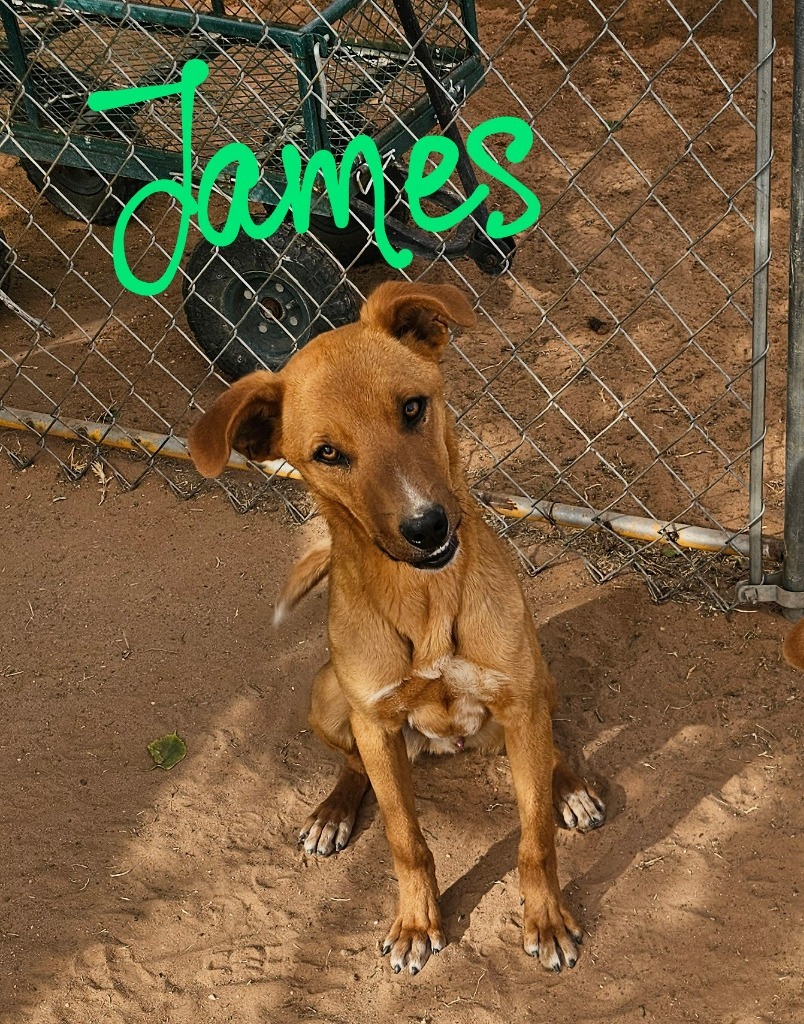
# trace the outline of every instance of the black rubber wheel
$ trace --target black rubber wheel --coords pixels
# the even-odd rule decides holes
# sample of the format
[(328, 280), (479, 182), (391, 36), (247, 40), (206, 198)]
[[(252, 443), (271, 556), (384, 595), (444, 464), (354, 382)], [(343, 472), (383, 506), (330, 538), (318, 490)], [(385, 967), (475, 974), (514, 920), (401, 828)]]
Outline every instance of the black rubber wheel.
[(73, 219), (106, 226), (115, 224), (123, 207), (143, 185), (142, 181), (119, 176), (110, 180), (95, 171), (58, 164), (50, 167), (22, 157), (20, 162), (29, 180), (51, 205)]
[[(79, 168), (64, 164), (51, 165), (21, 156), (20, 163), (32, 185), (56, 208), (73, 219), (105, 225), (114, 225), (123, 207), (144, 184), (141, 180), (120, 176), (105, 175), (89, 167)], [(87, 108), (87, 98), (91, 88), (71, 73), (60, 71), (49, 71), (36, 67), (30, 76), (45, 123), (60, 133), (94, 135), (123, 142), (122, 134), (131, 139), (137, 130), (130, 115), (124, 111), (111, 111), (103, 115), (94, 114)]]
[(266, 241), (256, 241), (242, 234), (230, 245), (220, 249), (203, 239), (193, 250), (187, 262), (184, 284), (185, 314), (199, 346), (221, 373), (233, 380), (257, 369), (280, 370), (296, 351), (320, 333), (357, 320), (358, 310), (356, 295), (337, 264), (310, 237), (297, 235), (291, 227), (284, 225)]
[(369, 241), (369, 234), (362, 225), (351, 220), (345, 229), (339, 229), (330, 217), (311, 215), (309, 230), (344, 267), (369, 265), (377, 262), (381, 256), (375, 244)]

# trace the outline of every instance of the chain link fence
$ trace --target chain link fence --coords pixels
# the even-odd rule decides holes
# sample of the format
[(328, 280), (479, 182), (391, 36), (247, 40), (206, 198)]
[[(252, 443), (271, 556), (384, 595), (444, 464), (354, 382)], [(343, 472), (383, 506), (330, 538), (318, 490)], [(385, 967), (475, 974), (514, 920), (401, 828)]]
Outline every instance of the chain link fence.
[[(256, 154), (263, 174), (250, 196), (253, 216), (268, 215), (277, 205), (281, 147), (292, 142), (304, 159), (321, 147), (340, 157), (355, 134), (371, 135), (384, 159), (388, 229), (412, 235), (403, 183), (406, 153), (447, 114), (462, 138), (489, 117), (520, 117), (534, 129), (534, 149), (514, 172), (542, 201), (537, 225), (517, 238), (515, 257), (481, 247), (484, 219), (419, 245), (406, 277), (457, 284), (473, 297), (479, 324), (455, 339), (444, 367), (469, 476), (479, 496), (532, 573), (577, 552), (601, 582), (628, 568), (643, 574), (656, 598), (691, 597), (722, 609), (734, 603), (734, 584), (749, 573), (755, 583), (780, 546), (762, 537), (762, 504), (770, 147), (770, 5), (731, 0), (570, 0), (561, 4), (504, 0), (417, 0), (411, 5), (426, 48), (419, 47), (392, 0), (344, 0), (322, 10), (307, 0), (211, 0), (211, 4), (170, 0), (148, 7), (102, 0), (0, 0), (0, 424), (3, 449), (19, 467), (48, 453), (71, 477), (90, 472), (132, 488), (156, 472), (183, 498), (203, 486), (187, 461), (182, 438), (230, 378), (258, 364), (276, 369), (306, 339), (353, 316), (362, 296), (393, 273), (376, 251), (373, 189), (356, 173), (350, 225), (342, 229), (321, 195), (307, 235), (286, 225), (265, 242), (244, 237), (217, 249), (191, 223), (182, 265), (167, 290), (145, 297), (123, 288), (113, 268), (112, 239), (120, 209), (147, 180), (181, 177), (182, 113), (176, 93), (98, 114), (87, 105), (91, 90), (176, 85), (188, 59), (205, 60), (210, 74), (197, 93), (192, 142), (197, 174), (224, 144), (242, 142)], [(183, 225), (181, 203), (161, 193), (139, 206), (127, 229), (128, 260), (139, 279), (155, 281), (172, 259)], [(216, 482), (240, 511), (277, 499), (300, 521), (314, 511), (299, 485), (232, 469)], [(208, 198), (212, 225), (226, 221), (231, 188), (223, 174)], [(508, 222), (522, 211), (512, 192), (479, 173)], [(467, 189), (453, 178), (439, 199), (441, 211), (455, 205)], [(495, 158), (504, 159), (504, 141), (487, 143)]]

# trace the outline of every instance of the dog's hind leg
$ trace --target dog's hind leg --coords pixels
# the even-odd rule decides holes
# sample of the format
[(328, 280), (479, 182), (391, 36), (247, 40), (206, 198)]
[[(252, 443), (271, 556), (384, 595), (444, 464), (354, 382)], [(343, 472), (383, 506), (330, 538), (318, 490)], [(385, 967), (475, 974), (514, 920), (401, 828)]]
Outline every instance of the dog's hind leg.
[(349, 755), (330, 794), (309, 816), (300, 834), (300, 842), (304, 843), (305, 852), (325, 857), (342, 850), (347, 844), (353, 829), (358, 809), (369, 786), (368, 778), (363, 768), (359, 755)]
[(585, 832), (597, 828), (603, 823), (605, 816), (605, 805), (593, 788), (589, 787), (568, 765), (562, 753), (554, 745), (553, 752), (553, 775), (552, 786), (554, 807), (560, 821), (568, 828), (576, 828), (580, 831)]
[(300, 842), (304, 843), (305, 852), (325, 857), (342, 850), (347, 844), (353, 829), (359, 807), (369, 787), (369, 781), (355, 743), (349, 717), (350, 709), (329, 662), (317, 674), (314, 682), (309, 720), (311, 726), (322, 741), (331, 748), (345, 755), (345, 762), (334, 787), (329, 795), (309, 816), (300, 834)]
[[(605, 804), (593, 788), (588, 786), (569, 766), (564, 756), (554, 742), (553, 749), (553, 772), (552, 785), (553, 805), (559, 820), (564, 827), (585, 832), (601, 827), (605, 819)], [(548, 705), (551, 715), (555, 715), (557, 703), (557, 690), (554, 678), (551, 673), (546, 673)]]

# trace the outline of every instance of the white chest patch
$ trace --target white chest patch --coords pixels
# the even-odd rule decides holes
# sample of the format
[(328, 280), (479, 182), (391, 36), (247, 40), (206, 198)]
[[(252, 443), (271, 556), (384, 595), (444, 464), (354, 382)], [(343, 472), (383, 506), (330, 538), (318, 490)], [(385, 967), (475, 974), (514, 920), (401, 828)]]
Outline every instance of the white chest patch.
[(417, 675), (431, 679), (442, 679), (448, 694), (447, 702), (437, 705), (425, 704), (413, 710), (408, 716), (408, 724), (431, 739), (451, 737), (466, 737), (475, 735), (489, 718), (488, 706), (507, 679), (502, 673), (482, 668), (455, 656), (445, 656), (424, 670), (418, 670)]
[(453, 655), (449, 655), (439, 659), (425, 674), (422, 670), (419, 674), (432, 678), (441, 677), (456, 696), (472, 697), (482, 702), (493, 700), (499, 691), (508, 681), (504, 673), (481, 667)]

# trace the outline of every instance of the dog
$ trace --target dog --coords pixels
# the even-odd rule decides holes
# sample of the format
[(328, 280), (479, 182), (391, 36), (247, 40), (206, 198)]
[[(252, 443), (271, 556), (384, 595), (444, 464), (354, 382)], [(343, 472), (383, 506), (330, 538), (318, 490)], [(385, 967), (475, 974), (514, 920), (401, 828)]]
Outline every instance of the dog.
[(463, 477), (453, 423), (446, 406), (439, 362), (449, 339), (449, 325), (472, 326), (476, 319), (466, 296), (454, 286), (391, 282), (380, 285), (363, 305), (358, 322), (320, 335), (298, 351), (278, 374), (259, 370), (235, 382), (193, 427), (188, 438), (191, 457), (204, 477), (220, 475), (233, 448), (255, 462), (284, 458), (299, 470), (327, 523), (331, 539), (309, 550), (292, 572), (275, 611), (278, 621), (317, 583), (329, 576), (329, 662), (315, 675), (309, 721), (319, 738), (345, 760), (332, 792), (310, 815), (300, 835), (307, 853), (325, 857), (346, 847), (363, 797), (371, 785), (383, 816), (399, 887), (398, 914), (380, 947), (395, 972), (417, 973), (445, 946), (434, 860), (421, 832), (415, 809), (410, 760), (421, 752), (445, 753), (468, 749), (508, 753), (521, 822), (518, 868), (523, 897), (523, 947), (548, 970), (575, 966), (583, 932), (563, 901), (558, 879), (553, 807), (566, 826), (586, 831), (603, 823), (605, 805), (568, 766), (551, 738), (556, 689), (544, 660), (509, 549), (488, 526)]

